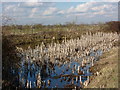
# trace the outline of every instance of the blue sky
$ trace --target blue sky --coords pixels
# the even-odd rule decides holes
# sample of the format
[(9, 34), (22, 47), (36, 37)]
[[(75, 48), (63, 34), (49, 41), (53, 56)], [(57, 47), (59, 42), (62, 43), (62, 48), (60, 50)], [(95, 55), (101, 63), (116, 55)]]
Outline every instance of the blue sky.
[[(14, 18), (14, 23), (17, 24), (52, 24), (63, 24), (67, 22), (72, 22), (74, 21), (79, 24), (84, 23), (94, 23), (110, 21), (117, 21), (118, 19), (118, 3), (116, 2), (55, 2), (57, 3), (51, 2), (31, 2), (3, 2), (2, 5), (2, 14), (9, 17)], [(1, 8), (1, 4), (0, 6)]]

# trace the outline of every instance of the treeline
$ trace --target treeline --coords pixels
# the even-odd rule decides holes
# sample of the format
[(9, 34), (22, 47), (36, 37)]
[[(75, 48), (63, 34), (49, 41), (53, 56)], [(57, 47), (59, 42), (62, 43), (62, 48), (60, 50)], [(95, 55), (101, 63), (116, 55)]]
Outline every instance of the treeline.
[(22, 33), (23, 34), (32, 34), (39, 33), (41, 31), (47, 32), (49, 31), (51, 32), (56, 31), (54, 32), (58, 31), (56, 32), (67, 31), (82, 31), (80, 32), (85, 31), (90, 31), (94, 32), (98, 31), (109, 32), (116, 32), (120, 33), (120, 21), (113, 21), (109, 22), (96, 24), (82, 24), (68, 23), (64, 25), (60, 24), (52, 25), (44, 25), (40, 24), (30, 25), (16, 25), (2, 26), (3, 35), (4, 34), (5, 34), (9, 35), (10, 33), (14, 34), (12, 33), (19, 35)]
[(115, 31), (120, 33), (120, 21), (113, 21), (105, 23), (109, 26), (108, 29), (113, 32)]

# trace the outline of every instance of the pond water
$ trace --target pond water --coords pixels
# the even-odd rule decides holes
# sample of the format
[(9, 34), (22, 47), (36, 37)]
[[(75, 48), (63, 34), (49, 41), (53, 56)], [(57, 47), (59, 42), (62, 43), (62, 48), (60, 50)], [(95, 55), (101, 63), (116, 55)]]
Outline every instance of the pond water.
[[(83, 60), (82, 58), (78, 58), (74, 57), (70, 58), (70, 60), (69, 61), (65, 60), (59, 61), (61, 60), (54, 60), (54, 62), (52, 62), (49, 60), (47, 60), (47, 59), (42, 62), (38, 61), (34, 61), (30, 59), (28, 60), (25, 59), (25, 55), (22, 55), (21, 57), (21, 61), (17, 64), (19, 64), (19, 69), (13, 68), (12, 66), (11, 71), (14, 77), (17, 77), (16, 82), (18, 82), (18, 87), (27, 88), (64, 88), (64, 87), (68, 88), (74, 86), (81, 88), (82, 87), (81, 82), (83, 83), (93, 74), (90, 71), (90, 67), (92, 66), (92, 62), (86, 64), (85, 66), (81, 66), (81, 64)], [(98, 60), (99, 60), (99, 56), (103, 55), (101, 50), (98, 50), (95, 52), (91, 50), (90, 55), (85, 58), (87, 59), (92, 56), (94, 57), (94, 62)]]

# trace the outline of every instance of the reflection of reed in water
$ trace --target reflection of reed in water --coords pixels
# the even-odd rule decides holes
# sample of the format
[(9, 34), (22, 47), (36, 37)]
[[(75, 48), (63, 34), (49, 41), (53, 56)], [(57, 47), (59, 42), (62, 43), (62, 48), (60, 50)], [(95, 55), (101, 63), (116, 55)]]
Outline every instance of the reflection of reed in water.
[(40, 88), (41, 86), (41, 77), (40, 73), (38, 73), (37, 77), (37, 81), (36, 84), (37, 82), (37, 87)]
[[(30, 48), (30, 46), (27, 50), (23, 50), (22, 48), (17, 47), (17, 49), (21, 54), (24, 57), (25, 61), (30, 63), (28, 66), (28, 71), (32, 66), (30, 65), (36, 65), (38, 66), (31, 70), (35, 72), (35, 69), (37, 73), (40, 69), (41, 77), (36, 77), (37, 82), (36, 87), (40, 87), (39, 88), (46, 85), (46, 83), (50, 86), (51, 82), (52, 84), (52, 80), (50, 81), (44, 81), (40, 78), (45, 78), (50, 77), (54, 74), (55, 75), (66, 74), (70, 69), (73, 75), (77, 73), (79, 75), (80, 83), (81, 84), (86, 86), (89, 82), (89, 77), (83, 84), (81, 77), (81, 75), (90, 73), (89, 72), (89, 68), (85, 69), (87, 65), (93, 66), (95, 61), (97, 60), (96, 58), (100, 56), (102, 51), (102, 53), (108, 51), (109, 49), (114, 47), (114, 44), (119, 38), (117, 33), (105, 33), (99, 32), (92, 35), (93, 34), (88, 34), (88, 33), (80, 38), (76, 39), (67, 40), (63, 40), (63, 41), (61, 44), (57, 43), (52, 43), (45, 46), (43, 42), (42, 42), (41, 46), (37, 45), (35, 49)], [(56, 67), (63, 68), (61, 71), (61, 73), (57, 73), (57, 70), (54, 68)], [(74, 64), (72, 68), (70, 64), (71, 63), (75, 61), (79, 63), (79, 65)], [(69, 77), (68, 79), (64, 78), (65, 81), (69, 81)], [(76, 77), (76, 82), (78, 82), (78, 77)], [(74, 82), (74, 80), (72, 80), (71, 83), (72, 85)], [(65, 66), (68, 62), (68, 66), (67, 67)], [(64, 80), (60, 80), (61, 82)], [(29, 86), (29, 87), (31, 86), (27, 85), (25, 86)], [(66, 67), (64, 68), (62, 67)]]

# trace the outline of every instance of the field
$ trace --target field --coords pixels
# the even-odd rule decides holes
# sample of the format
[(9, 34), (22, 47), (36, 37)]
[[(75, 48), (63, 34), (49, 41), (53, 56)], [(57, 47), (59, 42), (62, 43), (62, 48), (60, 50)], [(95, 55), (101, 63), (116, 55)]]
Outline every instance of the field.
[[(29, 25), (20, 25), (2, 26), (2, 48), (3, 80), (3, 89), (14, 88), (51, 88), (62, 88), (60, 87), (69, 88), (118, 88), (118, 52), (119, 44), (120, 44), (119, 40), (120, 30), (119, 31), (120, 22), (111, 21), (113, 22), (106, 22), (108, 23), (89, 25), (91, 24), (83, 24), (79, 25), (72, 23), (64, 25), (42, 25), (40, 24), (31, 26)], [(54, 85), (53, 81), (54, 82), (58, 82), (60, 85)]]

